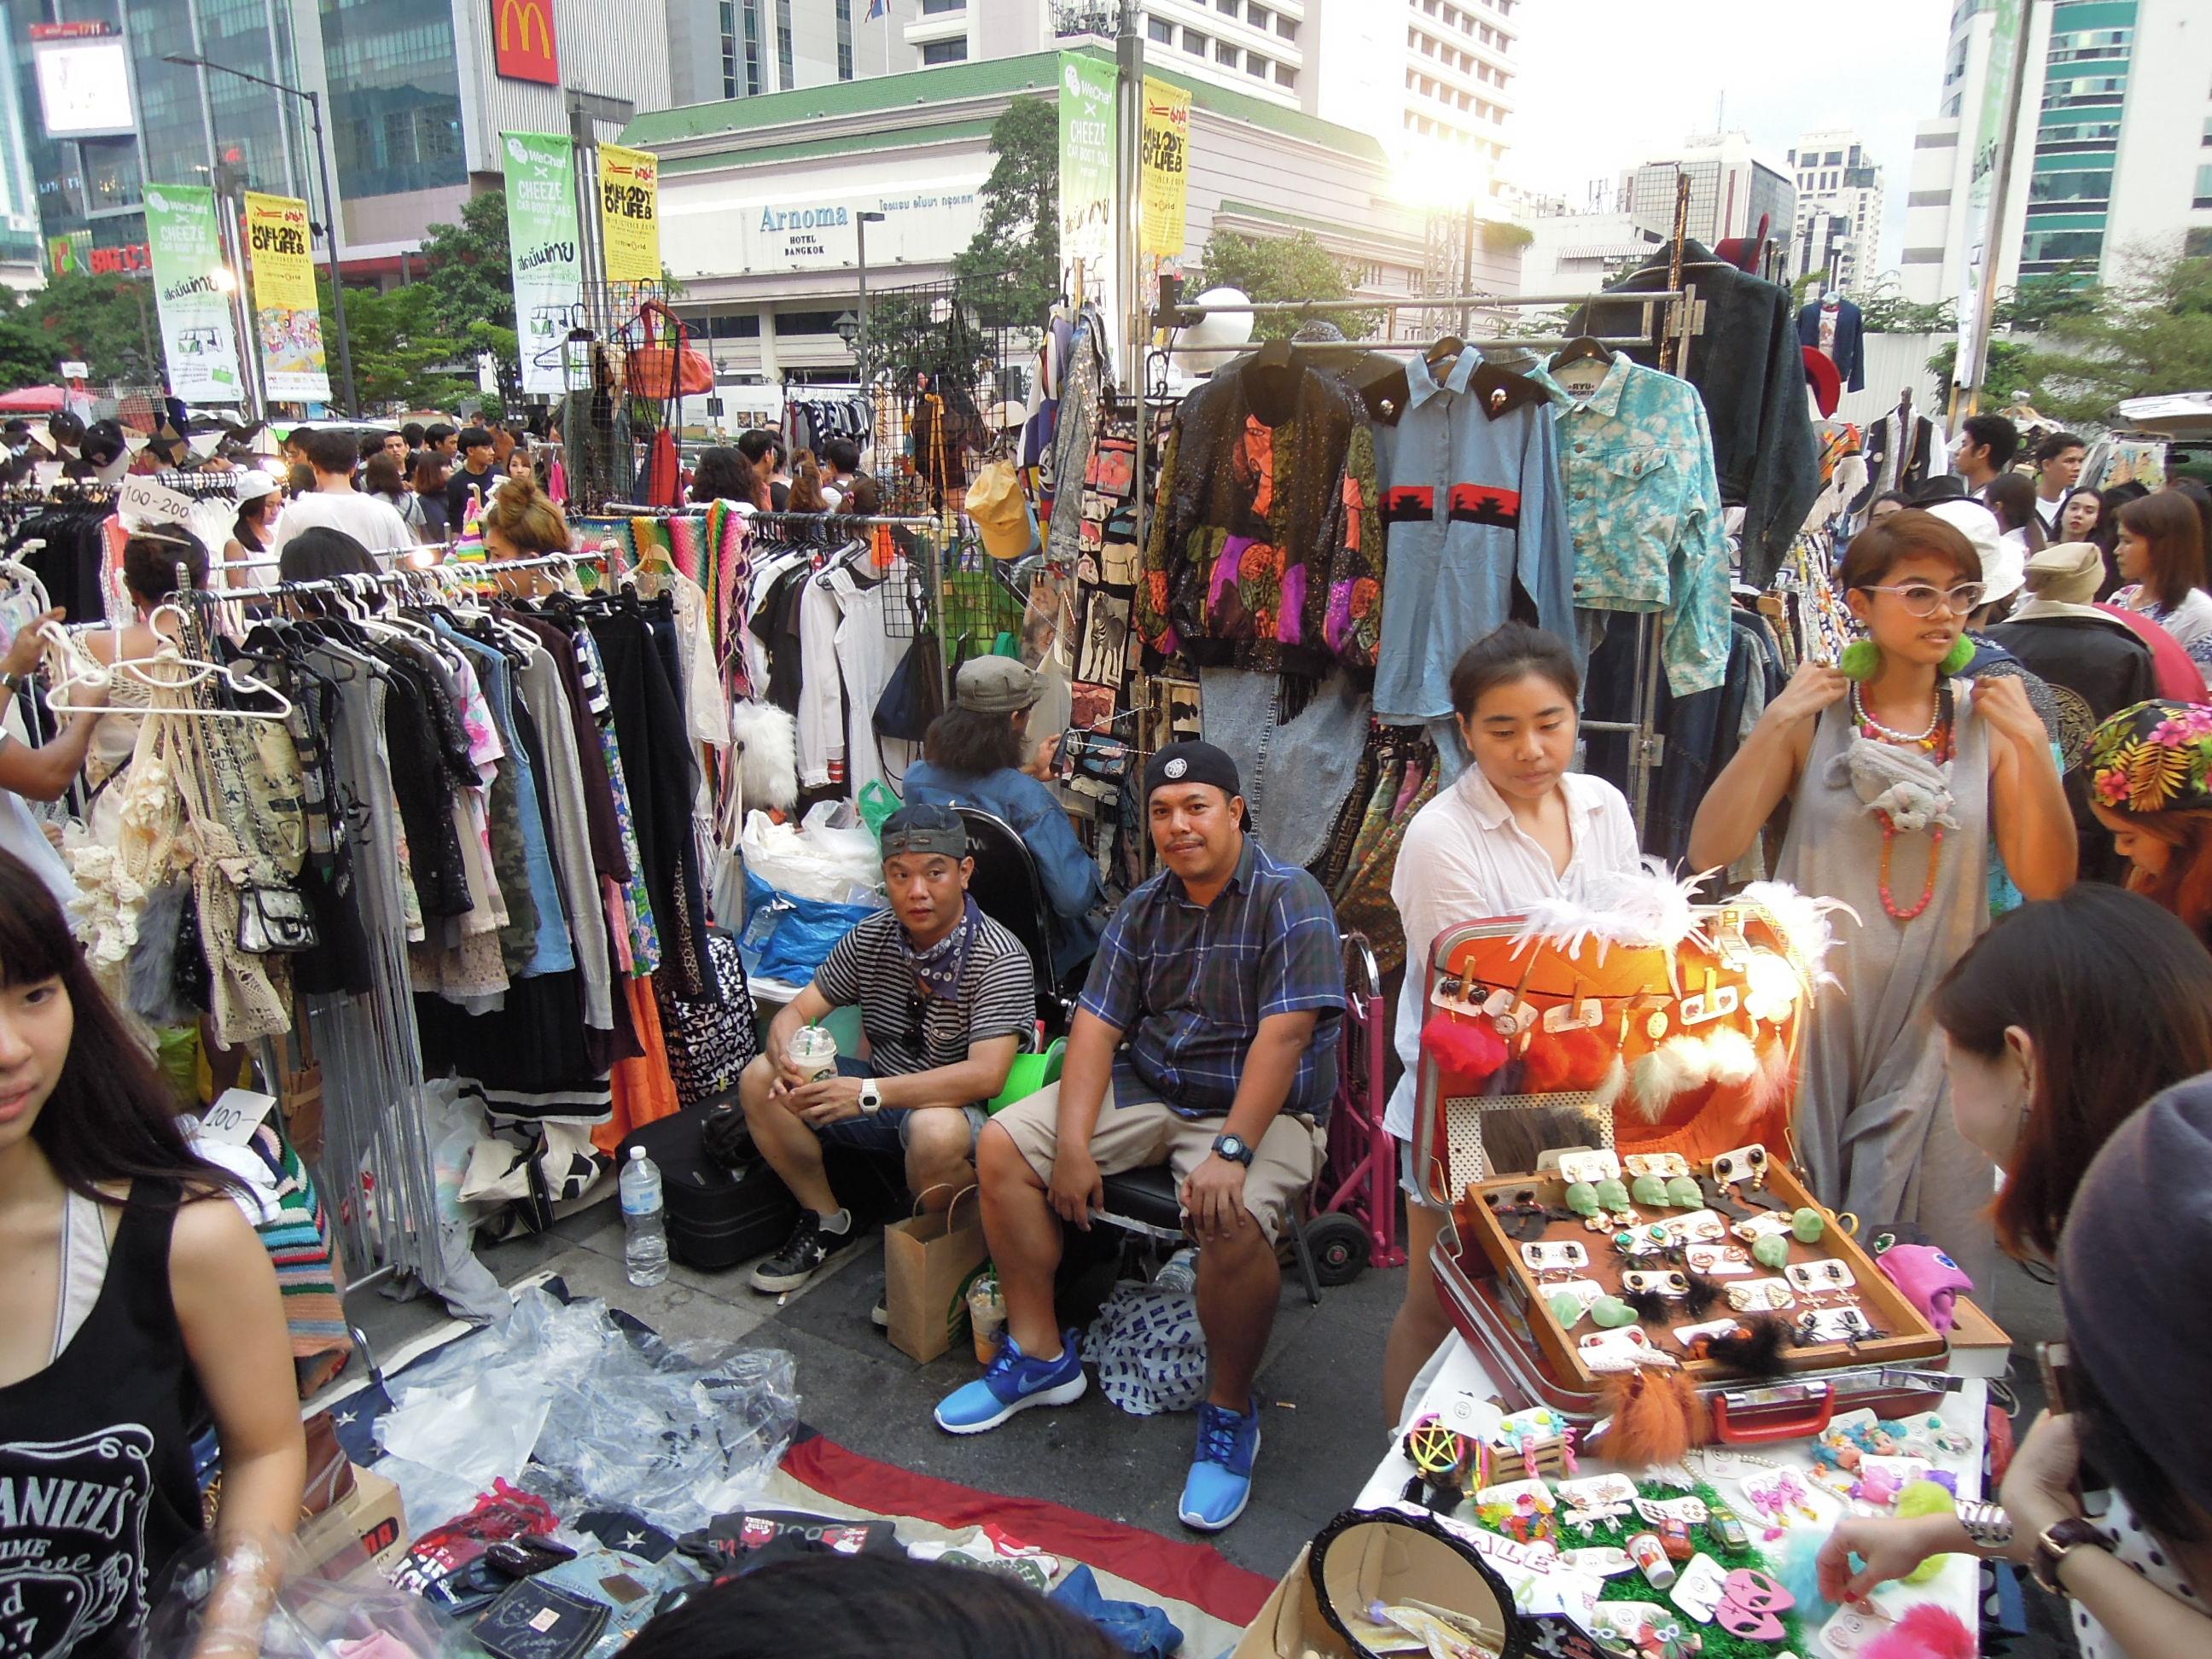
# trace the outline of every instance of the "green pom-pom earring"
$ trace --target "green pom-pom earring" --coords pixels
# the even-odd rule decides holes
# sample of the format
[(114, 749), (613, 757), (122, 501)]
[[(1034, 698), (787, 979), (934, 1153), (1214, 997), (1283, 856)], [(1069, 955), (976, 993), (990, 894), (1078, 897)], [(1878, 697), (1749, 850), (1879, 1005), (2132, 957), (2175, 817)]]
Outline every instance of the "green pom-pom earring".
[(1882, 660), (1880, 648), (1870, 638), (1853, 641), (1840, 653), (1837, 665), (1838, 670), (1849, 680), (1863, 683), (1870, 680), (1880, 671)]
[(1973, 641), (1963, 631), (1940, 665), (1941, 672), (1948, 678), (1961, 673), (1976, 655), (1977, 647)]

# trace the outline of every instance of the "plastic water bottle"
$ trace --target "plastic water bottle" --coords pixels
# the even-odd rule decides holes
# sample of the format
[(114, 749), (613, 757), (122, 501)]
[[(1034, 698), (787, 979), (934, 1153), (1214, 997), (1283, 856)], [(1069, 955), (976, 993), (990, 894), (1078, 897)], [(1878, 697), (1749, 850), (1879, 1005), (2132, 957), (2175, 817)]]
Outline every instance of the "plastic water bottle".
[(669, 1257), (665, 1224), (660, 1172), (641, 1146), (634, 1146), (619, 1176), (618, 1188), (625, 1229), (625, 1264), (629, 1281), (633, 1286), (646, 1287), (661, 1284), (667, 1277)]
[(1186, 1247), (1176, 1250), (1158, 1272), (1152, 1282), (1154, 1288), (1194, 1295), (1196, 1285), (1196, 1249)]

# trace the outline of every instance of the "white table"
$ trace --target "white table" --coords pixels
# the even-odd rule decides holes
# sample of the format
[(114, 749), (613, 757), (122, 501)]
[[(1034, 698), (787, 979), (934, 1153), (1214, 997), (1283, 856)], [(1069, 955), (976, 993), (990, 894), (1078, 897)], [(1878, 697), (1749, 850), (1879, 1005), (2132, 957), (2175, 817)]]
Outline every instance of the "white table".
[[(1405, 1423), (1443, 1408), (1449, 1399), (1464, 1392), (1486, 1400), (1498, 1389), (1464, 1339), (1454, 1331), (1425, 1364), (1410, 1392)], [(1965, 1435), (1972, 1445), (1967, 1452), (1940, 1456), (1938, 1467), (1956, 1477), (1958, 1498), (1966, 1502), (1982, 1498), (1982, 1462), (1988, 1400), (1986, 1382), (1971, 1376), (1933, 1409), (1948, 1426)], [(1917, 1603), (1933, 1601), (1951, 1608), (1970, 1631), (1978, 1631), (1978, 1564), (1971, 1558), (1953, 1555), (1927, 1583), (1912, 1586), (1895, 1583), (1881, 1587), (1872, 1598), (1880, 1610), (1893, 1618)], [(1401, 1452), (1402, 1423), (1382, 1460), (1358, 1497), (1358, 1508), (1377, 1508), (1397, 1503), (1415, 1471)], [(1765, 1462), (1809, 1472), (1812, 1441), (1802, 1440), (1745, 1447), (1744, 1450)], [(1799, 1521), (1796, 1526), (1823, 1537), (1846, 1510), (1844, 1501), (1807, 1482), (1823, 1521)], [(1760, 1520), (1733, 1489), (1732, 1478), (1719, 1477), (1711, 1482), (1757, 1537)], [(1807, 1628), (1805, 1659), (1841, 1659), (1814, 1628)], [(1584, 1457), (1583, 1474), (1605, 1473), (1613, 1467), (1595, 1457)], [(1725, 1458), (1729, 1447), (1713, 1449)]]

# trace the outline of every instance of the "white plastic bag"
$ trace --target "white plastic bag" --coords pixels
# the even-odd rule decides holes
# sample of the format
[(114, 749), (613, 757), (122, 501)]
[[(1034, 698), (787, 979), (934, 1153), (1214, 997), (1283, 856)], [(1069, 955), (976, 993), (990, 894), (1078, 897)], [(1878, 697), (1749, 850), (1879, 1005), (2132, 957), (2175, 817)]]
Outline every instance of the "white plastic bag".
[(776, 823), (758, 810), (748, 815), (742, 839), (742, 850), (747, 870), (781, 890), (800, 896), (848, 903), (855, 886), (872, 893), (881, 883), (880, 854), (875, 836), (862, 824), (840, 825), (835, 821), (846, 803), (822, 802), (811, 810), (801, 827)]

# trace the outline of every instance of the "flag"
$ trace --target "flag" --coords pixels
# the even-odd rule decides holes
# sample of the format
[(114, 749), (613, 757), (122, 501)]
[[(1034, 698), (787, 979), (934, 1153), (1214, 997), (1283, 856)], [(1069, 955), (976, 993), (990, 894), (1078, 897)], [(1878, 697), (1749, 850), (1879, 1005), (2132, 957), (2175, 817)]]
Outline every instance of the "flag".
[(869, 0), (869, 6), (864, 21), (875, 21), (885, 15), (887, 10), (888, 0)]

